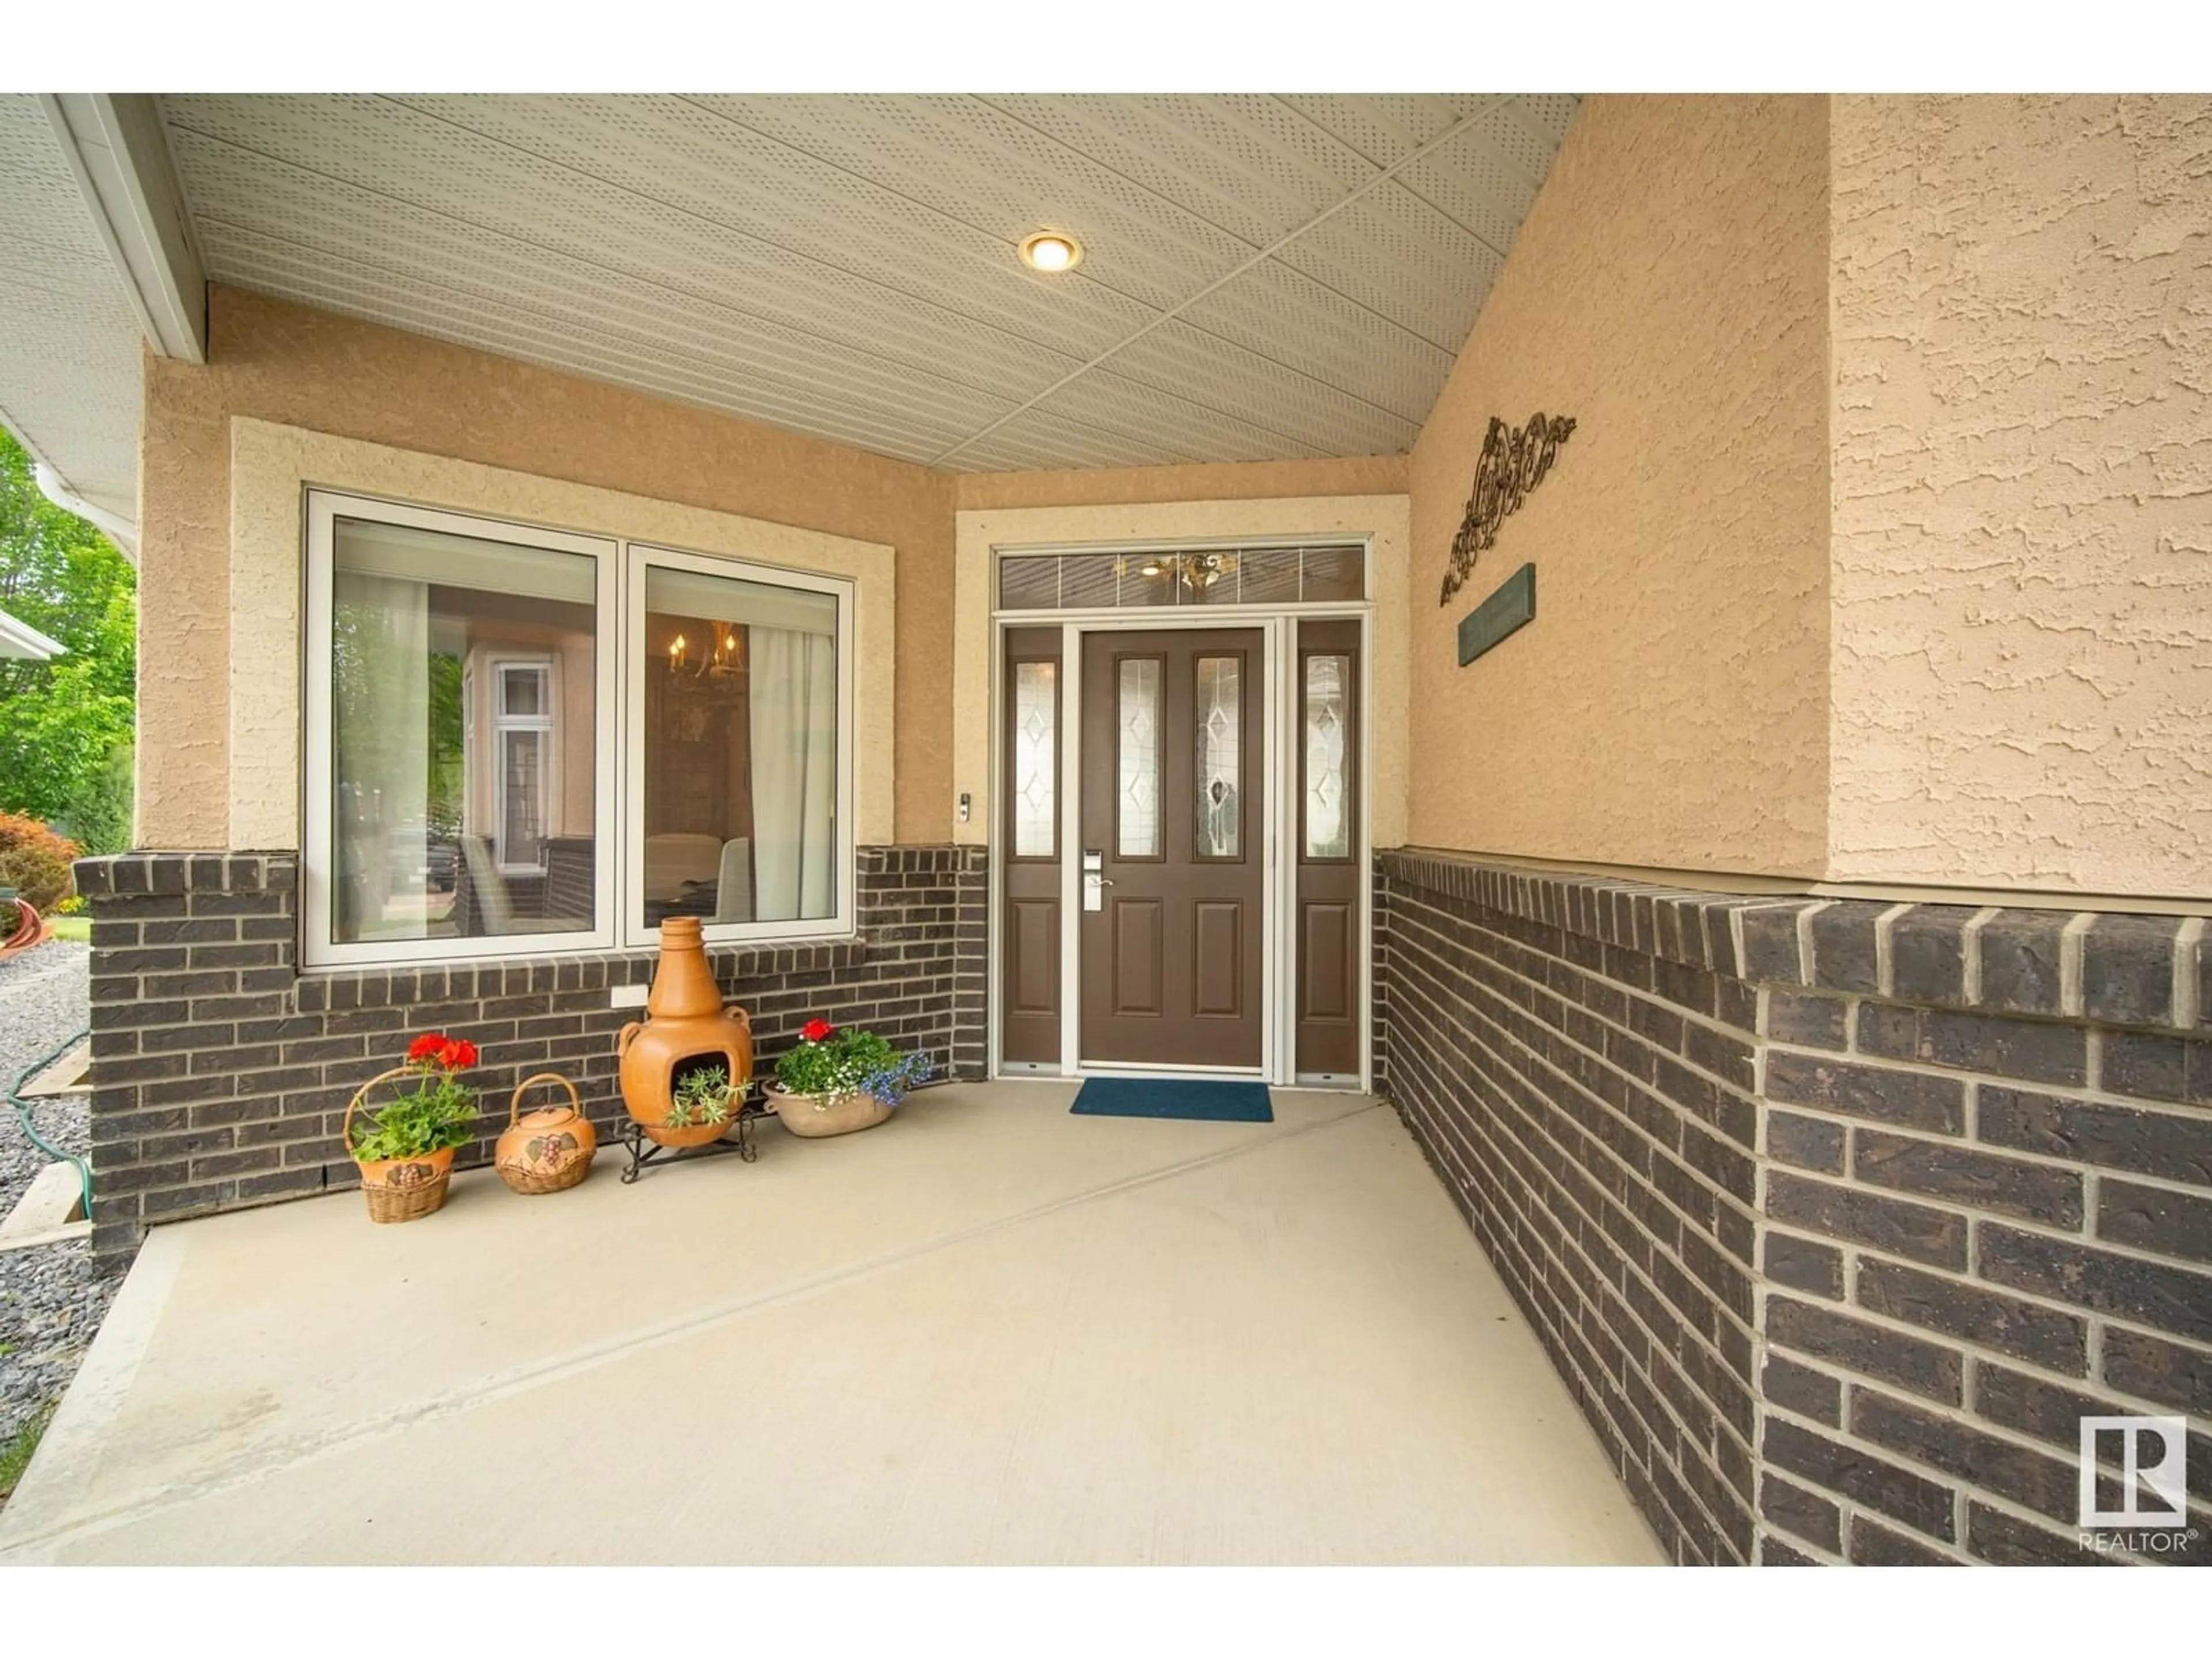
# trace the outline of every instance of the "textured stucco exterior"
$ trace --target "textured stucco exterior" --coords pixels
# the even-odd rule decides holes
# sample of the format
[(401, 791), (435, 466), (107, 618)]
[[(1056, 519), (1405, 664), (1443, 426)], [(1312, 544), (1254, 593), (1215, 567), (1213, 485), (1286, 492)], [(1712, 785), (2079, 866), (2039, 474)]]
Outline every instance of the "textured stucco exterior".
[[(1607, 864), (1818, 878), (1826, 854), (1827, 580), (1826, 105), (1820, 98), (1597, 98), (1584, 104), (1411, 458), (1412, 842), (1437, 848)], [(1438, 591), (1491, 416), (1517, 426), (1537, 410), (1578, 421), (1553, 471), (1504, 526), (1460, 594), (1440, 607)], [(1525, 562), (1536, 566), (1536, 618), (1489, 655), (1459, 667), (1455, 632), (1461, 617)]]
[[(890, 844), (895, 829), (896, 552), (889, 547), (565, 482), (241, 418), (233, 422), (229, 651), (228, 848), (288, 848), (297, 844), (301, 823), (302, 666), (297, 652), (266, 650), (265, 641), (302, 637), (300, 504), (311, 486), (443, 507), (483, 515), (853, 578), (854, 584), (854, 808), (859, 845)], [(569, 770), (589, 779), (589, 763)]]
[[(245, 291), (217, 287), (210, 294), (211, 360), (204, 367), (148, 357), (140, 518), (143, 526), (139, 845), (180, 848), (276, 845), (276, 821), (296, 797), (296, 672), (280, 684), (234, 661), (235, 641), (266, 653), (261, 595), (234, 607), (233, 560), (242, 545), (252, 565), (279, 530), (238, 519), (241, 499), (285, 520), (295, 550), (297, 500), (270, 507), (265, 489), (234, 479), (234, 431), (264, 427), (359, 441), (377, 474), (428, 470), (378, 487), (428, 505), (504, 511), (583, 526), (553, 509), (581, 510), (604, 530), (713, 548), (742, 528), (753, 543), (778, 526), (831, 542), (890, 548), (897, 573), (896, 640), (875, 672), (895, 675), (895, 823), (880, 840), (937, 843), (952, 836), (953, 543), (957, 507), (1400, 494), (1404, 456), (1049, 473), (954, 476)], [(295, 733), (275, 747), (238, 747), (237, 733), (271, 734), (289, 718)], [(595, 518), (594, 499), (613, 493), (630, 516), (619, 528)]]
[(1342, 536), (1367, 541), (1374, 609), (1371, 629), (1369, 830), (1374, 848), (1403, 845), (1411, 762), (1407, 723), (1389, 712), (1403, 709), (1409, 694), (1409, 645), (1405, 592), (1409, 506), (1404, 495), (1380, 494), (1248, 501), (1232, 499), (963, 511), (957, 518), (954, 712), (954, 787), (970, 795), (975, 808), (969, 823), (955, 825), (955, 841), (981, 846), (989, 839), (994, 794), (991, 765), (991, 678), (994, 549), (1188, 539), (1261, 540), (1274, 537)]
[[(142, 845), (223, 847), (264, 809), (295, 749), (234, 752), (281, 711), (250, 707), (231, 573), (241, 525), (232, 465), (234, 430), (257, 423), (891, 550), (897, 578), (891, 831), (901, 842), (981, 836), (986, 812), (955, 825), (957, 793), (987, 803), (988, 609), (959, 550), (1000, 543), (1241, 533), (1375, 516), (1342, 503), (1403, 503), (1402, 699), (1376, 684), (1377, 734), (1406, 753), (1404, 819), (1377, 844), (1398, 841), (1537, 863), (1677, 872), (1675, 878), (2197, 900), (2212, 893), (2212, 99), (1595, 97), (1585, 103), (1412, 455), (959, 477), (239, 290), (215, 289), (209, 365), (149, 360), (143, 461)], [(1539, 410), (1579, 422), (1553, 468), (1448, 605), (1437, 594), (1490, 417), (1517, 425)], [(1474, 665), (1456, 664), (1457, 621), (1523, 562), (1536, 566), (1535, 621)]]
[(1832, 875), (1835, 879), (1961, 883), (2139, 895), (2212, 896), (2212, 98), (1887, 98), (1835, 100), (1832, 185), (1834, 374)]
[(220, 287), (210, 293), (210, 362), (200, 367), (149, 357), (142, 467), (139, 845), (186, 848), (229, 846), (231, 715), (233, 422), (240, 417), (385, 446), (389, 448), (892, 547), (897, 565), (896, 833), (901, 842), (942, 842), (950, 836), (951, 556), (952, 477), (537, 367)]

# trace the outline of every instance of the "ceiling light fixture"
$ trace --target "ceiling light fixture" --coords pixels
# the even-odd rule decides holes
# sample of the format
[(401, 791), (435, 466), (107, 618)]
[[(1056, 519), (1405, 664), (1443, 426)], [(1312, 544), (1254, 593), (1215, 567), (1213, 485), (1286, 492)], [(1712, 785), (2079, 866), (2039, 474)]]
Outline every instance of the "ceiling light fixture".
[(1084, 257), (1081, 246), (1072, 235), (1054, 231), (1041, 231), (1026, 237), (1020, 245), (1020, 256), (1031, 268), (1048, 274), (1058, 274), (1073, 269)]

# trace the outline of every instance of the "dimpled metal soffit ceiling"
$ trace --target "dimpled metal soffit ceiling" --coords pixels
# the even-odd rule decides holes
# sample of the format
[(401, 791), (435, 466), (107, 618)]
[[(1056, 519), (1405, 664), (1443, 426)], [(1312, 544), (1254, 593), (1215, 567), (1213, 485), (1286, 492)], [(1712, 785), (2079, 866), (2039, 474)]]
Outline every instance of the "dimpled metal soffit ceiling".
[(123, 520), (136, 516), (139, 414), (143, 400), (141, 328), (51, 123), (36, 95), (0, 94), (0, 422), (21, 434), (36, 455), (58, 467), (86, 500)]
[[(173, 148), (210, 276), (218, 281), (683, 400), (895, 457), (967, 471), (1400, 453), (1415, 438), (1544, 179), (1576, 105), (1570, 96), (192, 96), (162, 100)], [(1048, 277), (1020, 264), (1017, 244), (1040, 226), (1072, 231), (1086, 252), (1075, 272)]]

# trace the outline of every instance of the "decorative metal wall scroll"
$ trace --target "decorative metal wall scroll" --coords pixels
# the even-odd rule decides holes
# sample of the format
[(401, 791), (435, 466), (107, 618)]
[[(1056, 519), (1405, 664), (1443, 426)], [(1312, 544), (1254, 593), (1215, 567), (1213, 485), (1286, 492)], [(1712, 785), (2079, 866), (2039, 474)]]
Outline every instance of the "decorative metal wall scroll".
[(1451, 550), (1449, 565), (1443, 580), (1440, 603), (1448, 604), (1468, 580), (1478, 555), (1494, 545), (1501, 523), (1545, 477), (1577, 423), (1572, 417), (1544, 416), (1540, 410), (1520, 428), (1509, 428), (1500, 418), (1491, 419), (1479, 459), (1472, 492)]

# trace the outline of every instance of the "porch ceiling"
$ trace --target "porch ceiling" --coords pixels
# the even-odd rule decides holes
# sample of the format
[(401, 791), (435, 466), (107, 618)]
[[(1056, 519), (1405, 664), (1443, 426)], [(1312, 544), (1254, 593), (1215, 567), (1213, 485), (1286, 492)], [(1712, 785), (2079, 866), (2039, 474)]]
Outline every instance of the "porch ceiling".
[[(1410, 447), (1534, 200), (1576, 106), (1571, 96), (189, 96), (163, 97), (165, 125), (210, 277), (922, 463), (979, 471), (1395, 453)], [(1075, 272), (1047, 278), (1018, 262), (1019, 240), (1041, 226), (1073, 231), (1086, 251)]]

